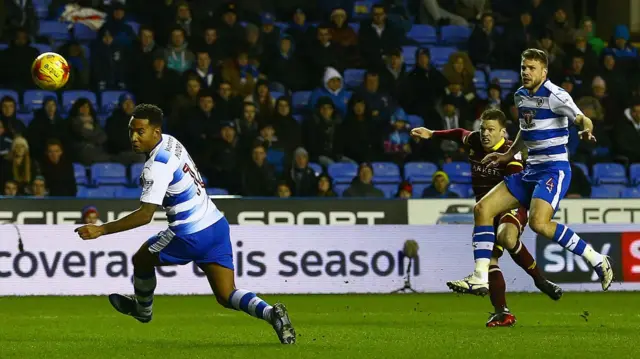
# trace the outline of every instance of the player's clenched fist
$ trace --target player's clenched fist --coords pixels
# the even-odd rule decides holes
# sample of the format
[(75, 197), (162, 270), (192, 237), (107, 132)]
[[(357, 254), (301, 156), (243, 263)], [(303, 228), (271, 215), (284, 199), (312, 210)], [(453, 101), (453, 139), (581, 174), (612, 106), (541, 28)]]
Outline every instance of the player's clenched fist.
[(430, 139), (432, 136), (434, 131), (431, 130), (424, 127), (419, 127), (411, 130), (411, 136), (416, 137), (414, 138)]
[(97, 238), (104, 234), (104, 229), (102, 226), (98, 226), (90, 224), (75, 229), (75, 232), (84, 240), (89, 240)]

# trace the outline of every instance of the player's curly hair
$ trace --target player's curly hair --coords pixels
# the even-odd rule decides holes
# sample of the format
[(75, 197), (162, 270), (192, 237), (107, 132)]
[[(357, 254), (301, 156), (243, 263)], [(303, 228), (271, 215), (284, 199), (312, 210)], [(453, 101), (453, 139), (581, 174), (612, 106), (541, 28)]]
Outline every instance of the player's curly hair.
[(163, 122), (163, 112), (158, 106), (151, 104), (143, 104), (136, 105), (133, 112), (132, 117), (138, 119), (147, 119), (150, 125), (161, 127)]
[(504, 128), (507, 126), (507, 119), (505, 114), (499, 109), (491, 108), (493, 109), (488, 109), (483, 112), (480, 117), (480, 120), (484, 121), (487, 120), (491, 120), (498, 121), (501, 127)]

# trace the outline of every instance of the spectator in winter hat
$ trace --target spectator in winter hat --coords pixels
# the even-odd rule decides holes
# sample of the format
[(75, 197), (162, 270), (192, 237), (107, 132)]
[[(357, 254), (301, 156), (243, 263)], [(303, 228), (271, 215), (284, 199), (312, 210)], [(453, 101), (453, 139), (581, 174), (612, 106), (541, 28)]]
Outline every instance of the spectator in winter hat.
[(398, 191), (396, 195), (397, 198), (408, 199), (412, 197), (413, 189), (413, 187), (411, 183), (407, 181), (403, 181), (398, 187)]
[(90, 206), (85, 206), (82, 210), (82, 219), (81, 217), (82, 224), (91, 224), (98, 225), (102, 224), (102, 222), (99, 217), (99, 213), (96, 207), (94, 206), (88, 205)]
[(318, 179), (317, 197), (335, 197), (337, 196), (333, 189), (333, 181), (331, 177), (327, 174), (323, 172)]
[(432, 184), (424, 190), (422, 194), (422, 198), (459, 198), (459, 195), (449, 190), (449, 177), (446, 172), (442, 171), (438, 171), (433, 174), (432, 180)]
[(289, 186), (294, 196), (299, 197), (309, 197), (314, 196), (317, 189), (317, 179), (314, 170), (309, 165), (309, 154), (304, 148), (300, 147), (294, 151), (294, 157), (291, 168), (289, 172), (289, 178), (287, 178)]
[(410, 132), (410, 127), (407, 120), (407, 116), (403, 109), (398, 108), (391, 117), (391, 129), (386, 140), (384, 142), (385, 153), (389, 156), (392, 161), (400, 163), (404, 160), (405, 157), (411, 153), (411, 148), (410, 143), (411, 139)]
[(373, 185), (372, 181), (373, 177), (373, 169), (370, 164), (365, 162), (360, 164), (357, 176), (352, 181), (350, 187), (345, 190), (342, 197), (376, 197), (380, 198), (384, 197), (384, 193)]
[(343, 118), (346, 115), (348, 102), (349, 98), (347, 93), (344, 89), (343, 76), (335, 68), (329, 67), (325, 71), (323, 79), (323, 87), (316, 88), (313, 92), (309, 101), (310, 109), (315, 109), (318, 101), (321, 97), (327, 97), (331, 99), (335, 108)]

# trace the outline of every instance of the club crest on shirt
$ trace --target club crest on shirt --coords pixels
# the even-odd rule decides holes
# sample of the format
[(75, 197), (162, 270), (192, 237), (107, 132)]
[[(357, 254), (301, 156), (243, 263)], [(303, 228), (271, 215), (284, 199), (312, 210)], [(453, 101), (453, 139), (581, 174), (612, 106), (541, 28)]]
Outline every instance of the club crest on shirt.
[(534, 127), (535, 127), (534, 119), (536, 112), (537, 111), (531, 110), (523, 110), (522, 113), (522, 128), (525, 129), (530, 129)]
[(539, 109), (543, 104), (544, 102), (543, 98), (537, 98), (536, 101), (536, 105)]

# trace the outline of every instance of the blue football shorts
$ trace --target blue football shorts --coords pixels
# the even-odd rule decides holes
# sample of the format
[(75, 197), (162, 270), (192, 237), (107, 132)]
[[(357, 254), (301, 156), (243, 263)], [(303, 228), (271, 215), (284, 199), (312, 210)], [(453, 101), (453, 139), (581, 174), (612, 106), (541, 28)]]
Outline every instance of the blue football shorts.
[(160, 232), (147, 240), (150, 252), (158, 254), (160, 261), (164, 264), (184, 265), (194, 261), (197, 264), (215, 263), (233, 270), (234, 268), (229, 223), (223, 216), (220, 220), (208, 227), (198, 232), (185, 235), (176, 235), (169, 229)]
[(524, 171), (505, 177), (505, 183), (509, 191), (519, 202), (523, 206), (529, 210), (532, 198), (539, 198), (549, 203), (552, 207), (554, 211), (557, 211), (560, 200), (566, 195), (571, 181), (571, 173), (570, 169), (551, 169), (532, 173)]

